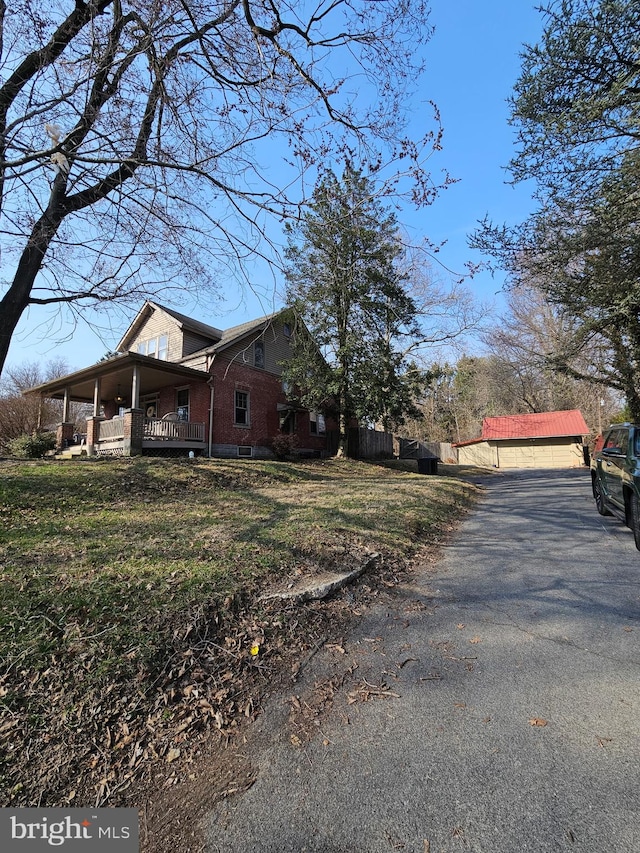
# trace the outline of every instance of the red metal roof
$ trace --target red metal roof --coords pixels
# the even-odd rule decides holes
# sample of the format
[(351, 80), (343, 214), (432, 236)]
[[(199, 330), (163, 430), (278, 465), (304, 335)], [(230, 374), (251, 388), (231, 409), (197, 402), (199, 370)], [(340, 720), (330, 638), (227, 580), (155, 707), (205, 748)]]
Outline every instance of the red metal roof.
[(576, 410), (548, 412), (484, 418), (483, 423), (481, 440), (500, 440), (534, 438), (542, 438), (568, 436), (584, 436), (589, 434), (589, 429), (580, 411)]

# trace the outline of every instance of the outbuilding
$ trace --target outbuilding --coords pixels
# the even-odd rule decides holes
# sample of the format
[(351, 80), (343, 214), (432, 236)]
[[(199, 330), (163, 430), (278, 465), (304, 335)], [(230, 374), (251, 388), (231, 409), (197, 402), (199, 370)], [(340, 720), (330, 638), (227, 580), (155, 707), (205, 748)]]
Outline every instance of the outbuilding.
[(579, 467), (585, 464), (584, 444), (589, 429), (579, 409), (549, 412), (524, 414), (484, 418), (481, 437), (455, 444), (459, 463), (486, 467), (505, 468), (564, 468)]

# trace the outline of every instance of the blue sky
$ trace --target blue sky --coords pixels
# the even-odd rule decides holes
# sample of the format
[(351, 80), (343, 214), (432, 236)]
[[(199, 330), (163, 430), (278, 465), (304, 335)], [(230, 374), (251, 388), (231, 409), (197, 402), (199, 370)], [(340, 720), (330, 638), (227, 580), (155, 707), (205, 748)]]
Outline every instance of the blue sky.
[[(432, 0), (431, 22), (437, 30), (426, 48), (427, 71), (416, 96), (412, 122), (417, 130), (425, 101), (434, 100), (440, 109), (444, 129), (443, 150), (429, 162), (435, 179), (443, 168), (459, 181), (447, 189), (430, 208), (398, 215), (401, 223), (409, 227), (413, 236), (426, 235), (435, 242), (448, 241), (438, 257), (454, 271), (462, 271), (465, 260), (482, 260), (467, 248), (467, 235), (487, 212), (495, 221), (518, 222), (533, 208), (527, 186), (509, 187), (504, 169), (513, 153), (514, 132), (508, 125), (508, 99), (520, 69), (519, 51), (524, 42), (537, 42), (543, 21), (530, 0)], [(85, 326), (53, 328), (45, 333), (47, 316), (43, 308), (34, 308), (22, 321), (13, 340), (7, 363), (45, 362), (54, 357), (63, 357), (72, 370), (97, 362), (116, 343), (128, 324), (121, 317), (112, 333), (101, 338)], [(226, 301), (221, 302), (219, 312), (202, 316), (200, 308), (195, 316), (219, 327), (227, 327), (258, 316), (278, 306), (272, 294), (273, 281), (257, 282), (257, 292), (238, 296), (236, 284)], [(468, 285), (479, 300), (492, 302), (500, 310), (502, 277), (481, 273)], [(189, 305), (181, 305), (178, 310), (189, 314)], [(446, 278), (445, 272), (434, 269), (435, 275)]]

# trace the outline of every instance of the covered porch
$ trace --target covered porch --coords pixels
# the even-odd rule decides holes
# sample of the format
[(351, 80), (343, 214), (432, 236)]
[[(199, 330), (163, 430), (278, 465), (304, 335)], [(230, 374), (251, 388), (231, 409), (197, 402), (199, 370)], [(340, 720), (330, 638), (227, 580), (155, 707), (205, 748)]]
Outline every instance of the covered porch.
[[(197, 386), (206, 391), (206, 385), (211, 378), (208, 373), (134, 353), (126, 353), (31, 389), (26, 393), (37, 394), (42, 398), (63, 400), (63, 417), (57, 429), (57, 445), (60, 450), (74, 443), (75, 424), (70, 420), (70, 403), (77, 402), (92, 405), (92, 414), (87, 418), (86, 451), (89, 456), (132, 456), (144, 453), (167, 453), (191, 450), (199, 454), (208, 452), (211, 438), (211, 405), (209, 409), (209, 422), (190, 420), (188, 389)], [(185, 405), (177, 406), (186, 390)]]
[(88, 419), (94, 422), (87, 429), (87, 454), (99, 456), (136, 455), (137, 447), (135, 437), (141, 433), (140, 453), (169, 453), (176, 450), (193, 450), (201, 453), (207, 449), (205, 423), (168, 419), (144, 417), (143, 411), (130, 409), (108, 420), (97, 418)]

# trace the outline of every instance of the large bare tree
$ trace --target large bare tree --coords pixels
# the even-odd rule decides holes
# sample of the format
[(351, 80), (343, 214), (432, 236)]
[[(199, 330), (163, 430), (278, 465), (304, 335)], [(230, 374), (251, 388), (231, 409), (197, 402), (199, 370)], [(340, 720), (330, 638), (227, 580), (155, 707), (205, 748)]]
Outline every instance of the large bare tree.
[(0, 371), (14, 331), (27, 306), (59, 304), (75, 309), (136, 301), (160, 291), (211, 288), (216, 261), (231, 265), (265, 248), (270, 217), (291, 217), (304, 197), (305, 173), (347, 151), (379, 173), (395, 158), (411, 181), (405, 187), (417, 204), (431, 202), (435, 189), (419, 163), (424, 146), (438, 148), (440, 130), (435, 107), (433, 128), (418, 142), (402, 139), (404, 96), (418, 78), (419, 44), (430, 37), (426, 2), (397, 0), (155, 0), (0, 0), (0, 225), (2, 260), (0, 315)]

